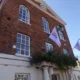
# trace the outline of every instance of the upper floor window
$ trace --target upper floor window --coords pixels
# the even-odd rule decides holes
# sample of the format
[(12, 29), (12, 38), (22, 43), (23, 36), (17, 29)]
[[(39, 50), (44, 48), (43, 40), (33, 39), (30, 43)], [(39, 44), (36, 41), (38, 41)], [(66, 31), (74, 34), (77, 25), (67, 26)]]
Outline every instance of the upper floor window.
[(30, 14), (29, 9), (22, 5), (20, 5), (19, 10), (19, 20), (25, 23), (30, 24)]
[(20, 33), (17, 34), (16, 49), (16, 53), (17, 55), (21, 55), (26, 56), (24, 55), (29, 56), (30, 56), (30, 37)]
[(64, 36), (63, 32), (64, 30), (62, 26), (57, 26), (58, 31), (60, 39), (63, 40), (64, 40)]
[(63, 40), (64, 40), (64, 36), (62, 31), (58, 31), (60, 39)]
[(69, 54), (69, 51), (67, 49), (63, 49), (63, 53), (65, 54)]
[(42, 17), (42, 24), (44, 32), (48, 33), (49, 35), (50, 33), (49, 24), (47, 20), (46, 19)]
[(46, 52), (51, 51), (53, 51), (53, 45), (49, 43), (45, 43), (46, 51)]

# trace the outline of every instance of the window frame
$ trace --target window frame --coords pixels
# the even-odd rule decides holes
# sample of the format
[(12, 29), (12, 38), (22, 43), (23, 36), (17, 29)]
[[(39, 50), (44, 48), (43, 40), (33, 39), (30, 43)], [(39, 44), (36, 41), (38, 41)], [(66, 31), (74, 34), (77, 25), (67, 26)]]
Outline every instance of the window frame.
[(58, 25), (57, 28), (60, 40), (64, 40), (63, 41), (65, 40), (64, 32), (64, 28), (62, 26)]
[(64, 54), (68, 55), (69, 53), (68, 49), (65, 49), (64, 47), (63, 52)]
[[(19, 33), (17, 33), (17, 35), (19, 34), (21, 35), (21, 43), (18, 43), (17, 41), (17, 37), (16, 35), (16, 50), (20, 48), (17, 48), (17, 44), (18, 44), (22, 45), (22, 34), (23, 35), (26, 37), (29, 37), (29, 42), (28, 40), (29, 43), (28, 48), (29, 46), (29, 50), (24, 49), (24, 51), (29, 51), (29, 55), (24, 54), (23, 56), (21, 53), (21, 46), (20, 49), (20, 53), (17, 53), (16, 51), (16, 55), (26, 57), (30, 57), (30, 36), (24, 35), (26, 34)], [(26, 42), (25, 44), (23, 44), (24, 45), (26, 46)], [(20, 39), (19, 37), (18, 39)], [(25, 39), (25, 41), (26, 41), (26, 40)], [(22, 48), (22, 50), (23, 50), (23, 49)]]
[[(53, 46), (53, 44), (46, 42), (45, 41), (45, 46), (46, 52), (53, 51), (54, 47)], [(52, 49), (49, 48), (51, 48), (52, 46)], [(48, 47), (48, 51), (47, 49)], [(48, 45), (48, 46), (47, 47), (47, 45)]]
[[(43, 31), (49, 34), (50, 34), (50, 28), (48, 20), (46, 18), (42, 17), (42, 23)], [(46, 26), (45, 27), (45, 25), (46, 25)]]
[[(32, 80), (30, 79), (31, 77), (30, 73), (15, 73), (15, 80), (18, 78), (18, 79), (24, 79), (25, 80), (24, 76), (25, 77), (26, 77), (26, 74), (28, 76), (28, 80)], [(23, 76), (21, 76), (22, 74)], [(21, 77), (22, 78), (20, 78), (20, 77)]]
[[(19, 18), (18, 19), (22, 22), (26, 23), (26, 24), (30, 24), (30, 12), (29, 9), (23, 5), (21, 5), (19, 6)], [(23, 19), (22, 19), (23, 17), (22, 15), (23, 15), (23, 10), (22, 10), (22, 14), (20, 12), (20, 10), (22, 6), (27, 11), (27, 13), (24, 13), (29, 16), (25, 16), (26, 18), (25, 18), (25, 21), (23, 21)], [(20, 14), (21, 14), (22, 18), (20, 18)], [(28, 11), (27, 10), (28, 10)]]
[(58, 30), (59, 36), (61, 40), (65, 40), (64, 37), (64, 36), (63, 32), (59, 30), (59, 32)]

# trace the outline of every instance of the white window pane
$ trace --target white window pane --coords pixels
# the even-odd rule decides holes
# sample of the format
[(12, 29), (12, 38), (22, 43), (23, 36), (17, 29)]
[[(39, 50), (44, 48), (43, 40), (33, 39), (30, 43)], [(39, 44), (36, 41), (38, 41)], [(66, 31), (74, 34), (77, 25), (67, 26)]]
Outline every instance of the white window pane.
[(49, 47), (47, 42), (46, 45), (46, 51), (49, 51)]
[(27, 16), (26, 15), (26, 10), (23, 10), (23, 15)]
[(27, 40), (31, 39), (27, 36), (26, 39)]
[(22, 39), (25, 39), (27, 37), (24, 35), (22, 35)]
[(53, 45), (49, 43), (46, 43), (46, 51), (48, 52), (49, 51), (53, 51)]
[(63, 40), (64, 40), (64, 36), (62, 31), (58, 31), (59, 33), (60, 39)]
[(21, 45), (21, 49), (25, 49), (25, 45)]
[(29, 41), (26, 41), (26, 45), (29, 46)]
[(28, 46), (26, 46), (26, 50), (29, 50), (30, 47)]
[(24, 14), (23, 17), (24, 21), (26, 17), (25, 16)]
[(17, 43), (16, 46), (16, 48), (20, 49), (20, 44)]
[(22, 14), (19, 14), (19, 19), (22, 19)]
[(15, 76), (15, 80), (30, 80), (30, 74), (21, 73), (17, 73)]
[(20, 14), (22, 14), (22, 7), (20, 10)]
[(18, 53), (22, 55), (29, 55), (30, 51), (30, 38), (27, 36), (22, 34), (18, 34), (20, 35), (17, 39), (16, 45), (17, 49), (16, 48), (16, 53)]
[(42, 24), (44, 31), (45, 32), (50, 33), (49, 25), (48, 21), (44, 18), (42, 18)]
[(24, 55), (25, 51), (23, 50), (21, 50), (21, 54)]
[(27, 17), (26, 19), (25, 17), (25, 21), (28, 23)]
[(25, 44), (25, 40), (22, 40), (22, 44)]
[(29, 51), (25, 51), (25, 55), (29, 55)]
[(17, 38), (21, 38), (21, 34), (17, 34)]
[(53, 51), (53, 46), (54, 45), (50, 44), (50, 51)]
[(17, 39), (17, 43), (21, 43), (21, 39)]
[(22, 9), (20, 9), (19, 14), (22, 14)]
[(18, 54), (22, 53), (20, 51), (20, 49), (16, 49), (16, 53)]
[(24, 22), (27, 23), (31, 22), (30, 21), (30, 14), (28, 8), (24, 7), (25, 6), (20, 6), (19, 13), (19, 19)]
[(25, 18), (21, 19), (25, 22)]
[(63, 49), (64, 54), (68, 54), (69, 53), (67, 49)]

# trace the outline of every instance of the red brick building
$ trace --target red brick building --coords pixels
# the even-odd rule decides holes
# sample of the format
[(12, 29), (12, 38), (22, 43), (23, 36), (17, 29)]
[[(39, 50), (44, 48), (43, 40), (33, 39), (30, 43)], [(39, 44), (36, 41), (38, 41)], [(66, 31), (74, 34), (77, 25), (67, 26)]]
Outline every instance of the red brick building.
[[(3, 5), (1, 9), (0, 25), (0, 52), (10, 54), (15, 54), (16, 52), (16, 50), (11, 47), (14, 45), (16, 45), (17, 35), (19, 33), (21, 33), (22, 34), (30, 37), (30, 53), (34, 53), (36, 50), (40, 50), (41, 48), (45, 47), (45, 42), (47, 42), (53, 44), (53, 47), (57, 49), (55, 50), (59, 50), (63, 51), (63, 49), (66, 49), (70, 52), (68, 53), (72, 53), (72, 51), (68, 37), (66, 31), (65, 27), (65, 23), (62, 22), (64, 21), (59, 20), (61, 19), (57, 20), (55, 18), (59, 19), (58, 18), (57, 16), (56, 18), (56, 14), (51, 12), (49, 9), (49, 8), (46, 7), (46, 10), (42, 9), (40, 5), (41, 4), (34, 0), (32, 0), (36, 5), (37, 6), (30, 4), (32, 3), (28, 2), (26, 0), (22, 1), (22, 0), (17, 1), (19, 0), (14, 1), (16, 0), (6, 0), (6, 1)], [(50, 33), (54, 27), (55, 26), (60, 26), (62, 29), (61, 33), (62, 31), (61, 37), (62, 35), (64, 37), (63, 41), (62, 39), (60, 39), (62, 46), (61, 44), (61, 48), (58, 47), (53, 41), (49, 39), (48, 38)], [(26, 22), (20, 19), (19, 20), (19, 15), (21, 15), (25, 16), (19, 12), (19, 10), (21, 6), (28, 10), (29, 14), (28, 12), (28, 18), (29, 22), (26, 21)], [(44, 30), (42, 22), (43, 17), (47, 22), (49, 27), (50, 32), (48, 33), (48, 32)], [(58, 28), (57, 29), (58, 31)], [(48, 42), (47, 40), (48, 39)]]
[[(63, 50), (65, 54), (69, 53), (71, 54), (73, 53), (72, 50), (68, 37), (65, 27), (66, 23), (49, 7), (46, 3), (41, 0), (0, 0), (0, 53), (3, 54), (10, 54), (6, 56), (13, 55), (17, 55), (22, 56), (29, 57), (34, 53), (43, 49), (45, 49), (49, 50), (51, 48), (56, 49), (56, 51), (63, 52)], [(49, 35), (55, 26), (56, 26), (57, 31), (61, 42), (61, 46), (60, 48), (56, 45), (57, 44), (50, 39), (49, 40)]]

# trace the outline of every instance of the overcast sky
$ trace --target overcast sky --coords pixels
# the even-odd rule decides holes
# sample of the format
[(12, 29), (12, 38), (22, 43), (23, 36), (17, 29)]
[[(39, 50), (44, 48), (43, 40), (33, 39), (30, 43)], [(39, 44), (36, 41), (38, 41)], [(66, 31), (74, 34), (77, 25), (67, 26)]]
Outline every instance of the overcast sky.
[[(72, 48), (73, 48), (77, 41), (80, 37), (80, 0), (43, 0), (59, 15), (66, 23), (67, 23), (66, 28), (68, 34), (68, 38), (69, 37)], [(73, 49), (75, 56), (80, 56), (80, 51), (79, 51), (75, 49)]]

